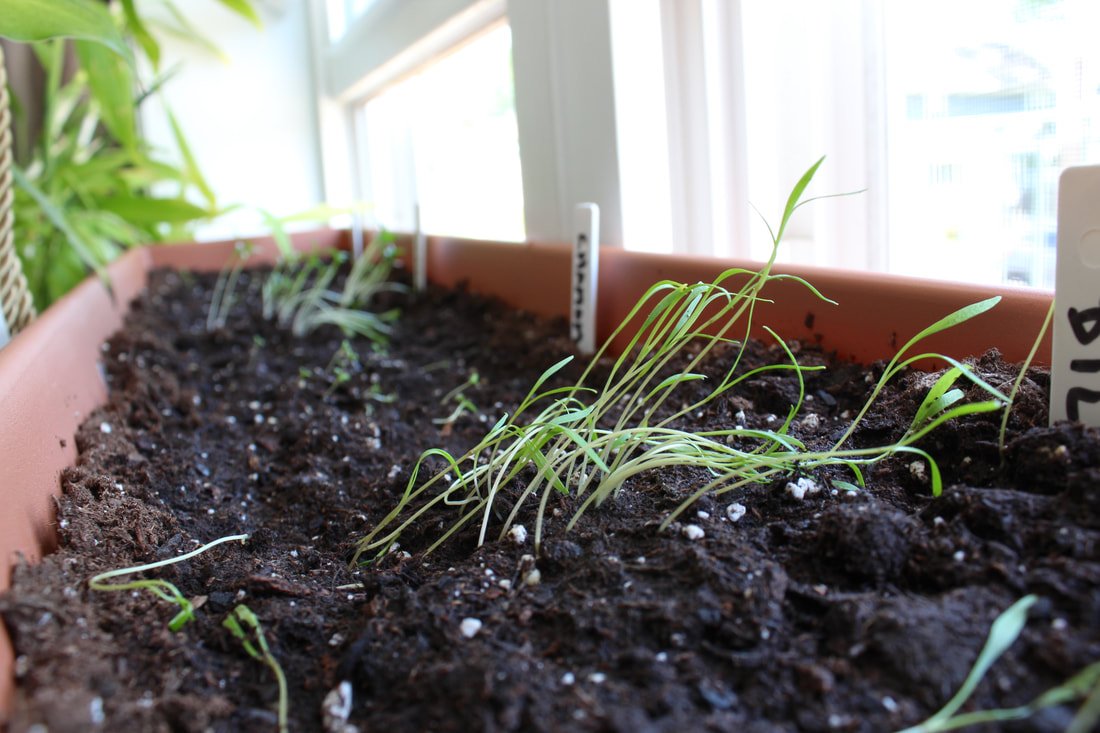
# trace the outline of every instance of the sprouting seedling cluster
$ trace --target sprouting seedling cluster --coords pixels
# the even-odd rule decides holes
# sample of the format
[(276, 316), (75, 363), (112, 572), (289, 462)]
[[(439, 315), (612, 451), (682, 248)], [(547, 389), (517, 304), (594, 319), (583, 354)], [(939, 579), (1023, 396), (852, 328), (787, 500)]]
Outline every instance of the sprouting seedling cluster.
[[(366, 309), (377, 296), (386, 291), (400, 290), (401, 286), (389, 280), (398, 255), (392, 235), (384, 232), (375, 237), (355, 260), (341, 288), (332, 289), (337, 276), (347, 260), (347, 253), (336, 251), (326, 258), (316, 254), (301, 254), (293, 249), (284, 231), (276, 230), (274, 237), (280, 248), (280, 259), (260, 285), (263, 317), (301, 337), (324, 325), (336, 325), (347, 335), (358, 335), (375, 342), (385, 342), (399, 313), (396, 309), (378, 313)], [(242, 271), (252, 253), (251, 245), (241, 244), (218, 276), (208, 313), (207, 329), (212, 330), (224, 326), (235, 299), (235, 291)]]
[(172, 558), (147, 564), (108, 571), (96, 575), (89, 580), (89, 586), (92, 590), (107, 591), (148, 590), (163, 600), (179, 605), (180, 610), (170, 621), (168, 625), (170, 630), (179, 631), (186, 623), (194, 618), (194, 606), (178, 589), (173, 583), (158, 579), (144, 579), (121, 583), (106, 583), (109, 579), (148, 571), (188, 560), (204, 553), (215, 546), (232, 541), (246, 541), (250, 535), (240, 534), (220, 538), (210, 542), (188, 553)]
[[(697, 498), (828, 466), (845, 466), (862, 485), (861, 466), (900, 452), (918, 453), (932, 464), (933, 493), (941, 491), (940, 475), (930, 456), (913, 444), (942, 422), (962, 414), (999, 409), (1008, 401), (965, 366), (949, 359), (954, 368), (939, 381), (921, 407), (911, 428), (893, 445), (871, 448), (844, 448), (846, 441), (886, 382), (913, 361), (932, 354), (901, 358), (920, 339), (992, 308), (995, 298), (967, 307), (937, 322), (910, 341), (890, 364), (866, 406), (832, 450), (811, 452), (788, 431), (802, 404), (802, 393), (781, 425), (775, 430), (729, 429), (694, 433), (676, 426), (680, 420), (752, 376), (774, 369), (794, 370), (802, 390), (805, 370), (774, 332), (768, 331), (784, 348), (791, 363), (769, 365), (738, 375), (737, 370), (764, 285), (777, 279), (794, 279), (825, 300), (808, 282), (791, 276), (770, 273), (783, 235), (793, 213), (803, 204), (802, 195), (822, 160), (806, 171), (789, 196), (779, 228), (772, 232), (773, 254), (760, 270), (730, 269), (713, 282), (690, 285), (668, 281), (658, 283), (647, 291), (571, 387), (543, 387), (570, 359), (563, 360), (542, 374), (512, 415), (503, 415), (480, 442), (458, 458), (442, 449), (430, 449), (420, 456), (398, 505), (357, 545), (356, 562), (365, 552), (385, 552), (407, 528), (430, 512), (446, 506), (457, 508), (458, 517), (429, 548), (430, 552), (471, 520), (480, 519), (479, 543), (485, 541), (493, 517), (504, 517), (499, 536), (505, 536), (528, 501), (537, 499), (535, 544), (540, 545), (547, 508), (552, 496), (570, 494), (579, 503), (565, 530), (571, 529), (587, 509), (617, 495), (632, 476), (660, 467), (689, 466), (707, 470), (712, 478), (662, 522), (664, 528)], [(697, 370), (703, 360), (722, 343), (737, 348), (732, 364), (711, 388), (677, 407), (666, 408), (673, 394), (683, 395), (686, 386), (704, 379)], [(636, 317), (645, 317), (599, 390), (588, 385), (595, 364)], [(978, 404), (956, 405), (963, 393), (951, 387), (962, 376), (986, 389), (993, 398)], [(434, 459), (442, 459), (445, 467), (418, 486), (420, 470)], [(530, 467), (533, 472), (504, 507), (506, 487)]]
[(332, 372), (333, 380), (323, 394), (327, 397), (352, 379), (352, 370), (359, 368), (360, 363), (358, 354), (347, 339), (345, 338), (328, 363), (325, 371)]
[(235, 294), (236, 288), (242, 272), (253, 252), (253, 245), (248, 242), (238, 242), (234, 247), (233, 255), (219, 273), (212, 294), (211, 302), (208, 311), (206, 327), (209, 331), (225, 327), (229, 312), (236, 301)]
[[(147, 564), (108, 571), (96, 575), (89, 580), (91, 590), (106, 591), (147, 590), (164, 600), (179, 606), (181, 610), (169, 621), (168, 628), (173, 631), (178, 631), (194, 618), (194, 605), (170, 582), (158, 579), (144, 579), (121, 583), (106, 583), (109, 579), (156, 569), (191, 559), (206, 552), (217, 545), (233, 541), (245, 542), (249, 538), (249, 534), (239, 534), (219, 538), (180, 556)], [(283, 732), (287, 731), (287, 682), (280, 665), (271, 653), (260, 621), (245, 604), (237, 605), (223, 621), (223, 625), (239, 640), (248, 654), (268, 666), (276, 676), (279, 690), (278, 714), (279, 730)]]
[(279, 693), (277, 706), (278, 726), (280, 733), (285, 733), (288, 729), (288, 698), (286, 677), (278, 661), (271, 652), (261, 623), (253, 611), (246, 604), (238, 604), (223, 621), (223, 625), (241, 644), (249, 656), (267, 666), (276, 677)]
[(443, 396), (440, 401), (441, 405), (453, 404), (453, 408), (449, 414), (443, 417), (433, 419), (433, 423), (442, 425), (444, 430), (449, 432), (450, 428), (462, 415), (476, 413), (478, 408), (465, 393), (468, 388), (475, 387), (480, 383), (480, 374), (474, 370), (466, 380)]

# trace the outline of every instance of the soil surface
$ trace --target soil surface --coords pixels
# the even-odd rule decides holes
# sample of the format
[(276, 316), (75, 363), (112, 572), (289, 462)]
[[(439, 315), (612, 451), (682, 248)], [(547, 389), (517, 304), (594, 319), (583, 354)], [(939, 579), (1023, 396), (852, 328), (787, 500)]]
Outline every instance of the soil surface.
[[(291, 731), (351, 730), (323, 717), (323, 699), (343, 681), (351, 684), (350, 724), (360, 731), (891, 731), (917, 723), (938, 710), (962, 684), (998, 615), (1027, 593), (1040, 596), (1019, 639), (992, 669), (964, 710), (1022, 705), (1100, 658), (1100, 443), (1094, 430), (1066, 424), (1046, 427), (1047, 372), (1031, 370), (1011, 413), (1003, 462), (996, 443), (1001, 413), (951, 421), (922, 443), (943, 469), (944, 492), (933, 499), (924, 462), (900, 453), (866, 470), (866, 489), (846, 491), (847, 470), (821, 470), (810, 476), (821, 490), (796, 499), (787, 488), (794, 476), (702, 498), (662, 533), (657, 524), (710, 477), (684, 468), (643, 474), (565, 533), (575, 506), (564, 494), (551, 500), (542, 548), (493, 533), (480, 548), (472, 525), (431, 555), (422, 552), (457, 515), (453, 506), (414, 526), (378, 563), (349, 568), (355, 542), (394, 507), (422, 451), (440, 446), (459, 456), (520, 401), (542, 372), (571, 351), (564, 321), (542, 321), (474, 294), (439, 290), (388, 297), (403, 313), (387, 346), (349, 340), (358, 361), (340, 357), (342, 334), (327, 328), (298, 339), (263, 320), (256, 291), (232, 310), (226, 329), (205, 330), (213, 276), (157, 273), (122, 330), (102, 350), (111, 400), (79, 430), (79, 464), (65, 473), (57, 511), (61, 549), (38, 565), (17, 567), (14, 589), (0, 599), (0, 611), (16, 645), (18, 691), (11, 729), (62, 731), (263, 731), (276, 729), (277, 682), (270, 668), (251, 658), (221, 623), (239, 602), (254, 611), (287, 678)], [(807, 398), (790, 432), (811, 448), (831, 445), (866, 399), (883, 365), (864, 370), (802, 345), (799, 362), (828, 366), (805, 375)], [(776, 426), (798, 397), (792, 372), (769, 370), (681, 421), (691, 430)], [(173, 582), (196, 605), (195, 618), (177, 633), (166, 628), (177, 608), (146, 591), (95, 592), (86, 583), (96, 573), (175, 556), (236, 532), (252, 537), (145, 575)], [(910, 371), (888, 387), (853, 438), (854, 445), (886, 445), (904, 433), (933, 378)], [(1065, 705), (991, 730), (1062, 731), (1076, 711)], [(971, 362), (989, 383), (1008, 392), (1017, 371), (993, 353)], [(785, 360), (783, 350), (753, 343), (739, 369)], [(445, 396), (461, 386), (474, 409), (448, 421), (458, 403)], [(711, 358), (705, 368), (718, 375), (732, 364), (732, 347)], [(579, 358), (555, 377), (563, 385), (580, 374)], [(533, 530), (533, 514), (525, 511), (517, 520)]]

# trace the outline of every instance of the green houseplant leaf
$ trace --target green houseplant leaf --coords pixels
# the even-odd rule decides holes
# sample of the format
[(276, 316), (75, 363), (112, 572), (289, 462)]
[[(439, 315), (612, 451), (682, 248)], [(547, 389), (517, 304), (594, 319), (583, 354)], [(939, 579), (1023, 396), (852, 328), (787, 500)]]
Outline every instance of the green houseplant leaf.
[(69, 37), (99, 42), (123, 57), (130, 65), (134, 66), (134, 58), (122, 35), (114, 24), (106, 6), (87, 0), (6, 0), (0, 18), (0, 35), (15, 41), (30, 42), (59, 37)]
[(263, 24), (261, 19), (248, 0), (219, 0), (223, 5), (229, 9), (237, 13), (245, 18), (258, 28), (262, 28)]
[(97, 202), (101, 209), (115, 213), (131, 223), (142, 225), (156, 224), (161, 222), (172, 223), (184, 223), (210, 216), (211, 212), (187, 201), (179, 199), (166, 199), (122, 194), (101, 199)]
[(82, 67), (87, 72), (88, 86), (99, 104), (101, 120), (119, 143), (128, 149), (136, 149), (138, 138), (136, 128), (134, 99), (135, 79), (132, 69), (117, 54), (113, 53), (100, 43), (78, 40), (74, 45)]

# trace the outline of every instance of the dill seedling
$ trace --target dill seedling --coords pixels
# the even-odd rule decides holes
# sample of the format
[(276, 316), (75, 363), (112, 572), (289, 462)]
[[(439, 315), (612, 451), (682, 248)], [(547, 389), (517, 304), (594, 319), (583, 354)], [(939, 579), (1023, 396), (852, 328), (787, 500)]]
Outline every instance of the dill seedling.
[(920, 724), (906, 729), (899, 733), (938, 733), (986, 723), (996, 723), (1026, 719), (1045, 708), (1085, 700), (1067, 729), (1067, 733), (1085, 733), (1091, 730), (1100, 718), (1100, 661), (1091, 664), (1062, 684), (1043, 693), (1027, 704), (1015, 708), (975, 711), (956, 715), (957, 711), (966, 703), (992, 666), (1017, 639), (1025, 626), (1029, 609), (1039, 598), (1034, 595), (1028, 595), (1016, 602), (993, 622), (985, 645), (960, 688), (942, 709)]
[(475, 371), (461, 384), (453, 389), (441, 398), (440, 404), (445, 405), (452, 401), (455, 405), (450, 414), (442, 418), (433, 418), (432, 423), (442, 425), (445, 431), (449, 432), (451, 426), (463, 415), (468, 413), (472, 414), (477, 412), (477, 407), (465, 394), (465, 390), (470, 387), (476, 387), (480, 382), (480, 375)]
[(249, 242), (239, 242), (235, 245), (233, 255), (219, 273), (213, 291), (207, 317), (206, 326), (207, 331), (211, 331), (225, 327), (229, 312), (235, 301), (234, 292), (241, 274), (253, 251), (253, 245)]
[(194, 618), (192, 603), (184, 597), (175, 585), (167, 581), (155, 579), (146, 579), (114, 584), (103, 582), (111, 578), (142, 572), (181, 562), (193, 558), (222, 543), (237, 540), (244, 542), (250, 535), (240, 534), (220, 538), (204, 545), (188, 553), (172, 558), (147, 564), (107, 571), (94, 576), (88, 582), (89, 588), (96, 591), (148, 590), (163, 600), (179, 605), (180, 610), (170, 621), (168, 625), (170, 630), (177, 631)]
[(1015, 396), (1018, 391), (1037, 352), (1045, 334), (1052, 322), (1055, 310), (1055, 303), (1053, 299), (1042, 326), (1026, 358), (1020, 368), (1009, 394), (1010, 405), (1003, 412), (998, 438), (998, 449), (1002, 466), (1004, 462), (1005, 438), (1011, 407), (1011, 403), (1015, 401)]
[(352, 376), (349, 369), (361, 367), (358, 355), (348, 340), (344, 339), (341, 344), (328, 363), (326, 370), (332, 372), (334, 377), (332, 382), (323, 394), (324, 398), (330, 396), (341, 386), (351, 380)]
[(379, 313), (366, 310), (372, 300), (382, 292), (402, 290), (402, 286), (389, 280), (398, 253), (391, 235), (383, 233), (371, 241), (354, 263), (340, 291), (328, 290), (347, 255), (338, 251), (327, 263), (315, 255), (307, 257), (303, 265), (297, 257), (286, 258), (271, 274), (263, 288), (265, 317), (276, 321), (281, 327), (289, 327), (295, 336), (302, 336), (323, 325), (336, 325), (347, 335), (359, 335), (375, 342), (384, 342), (400, 312), (395, 309)]
[(250, 656), (268, 666), (276, 677), (279, 694), (277, 708), (279, 733), (285, 733), (288, 729), (288, 698), (286, 677), (280, 665), (269, 649), (262, 626), (258, 618), (247, 605), (240, 604), (224, 619), (223, 624), (240, 643)]
[[(296, 337), (304, 336), (322, 325), (336, 325), (347, 335), (359, 335), (375, 342), (385, 341), (400, 313), (395, 308), (378, 314), (367, 309), (374, 298), (382, 292), (403, 290), (402, 285), (389, 281), (398, 254), (391, 235), (383, 233), (374, 239), (352, 265), (340, 291), (330, 289), (349, 255), (335, 250), (326, 260), (317, 254), (304, 255), (294, 251), (285, 232), (276, 229), (275, 238), (280, 250), (279, 260), (260, 285), (263, 317), (290, 331)], [(234, 254), (222, 269), (215, 283), (207, 316), (206, 329), (210, 331), (224, 327), (230, 310), (235, 301), (235, 291), (241, 274), (252, 252), (252, 244), (241, 242), (236, 246)]]
[[(863, 484), (860, 467), (899, 452), (916, 453), (930, 462), (934, 495), (942, 491), (939, 473), (932, 458), (912, 444), (946, 420), (969, 413), (999, 409), (1007, 400), (962, 364), (943, 356), (954, 368), (938, 380), (903, 437), (889, 446), (853, 449), (843, 446), (887, 381), (913, 361), (934, 355), (904, 356), (920, 339), (980, 314), (994, 305), (996, 298), (969, 306), (938, 321), (910, 340), (889, 365), (867, 404), (831, 451), (811, 452), (788, 431), (802, 404), (805, 370), (778, 336), (767, 329), (784, 350), (790, 363), (767, 365), (735, 376), (752, 326), (755, 307), (767, 282), (792, 278), (826, 301), (810, 284), (797, 277), (771, 273), (782, 237), (793, 213), (804, 203), (801, 196), (822, 161), (818, 161), (803, 175), (790, 194), (778, 229), (772, 232), (772, 254), (761, 270), (729, 269), (712, 283), (684, 284), (665, 280), (649, 288), (571, 387), (542, 388), (572, 357), (566, 358), (544, 372), (512, 415), (503, 415), (480, 442), (458, 458), (437, 447), (422, 454), (411, 473), (407, 489), (396, 507), (358, 544), (354, 562), (367, 551), (385, 552), (411, 524), (442, 505), (458, 508), (459, 517), (428, 549), (429, 553), (467, 523), (480, 518), (479, 544), (485, 541), (492, 517), (504, 517), (499, 537), (504, 537), (529, 499), (538, 499), (534, 544), (539, 548), (549, 499), (555, 494), (569, 494), (581, 502), (564, 529), (570, 530), (587, 509), (616, 496), (631, 477), (656, 468), (690, 466), (707, 470), (714, 478), (680, 504), (660, 525), (664, 528), (697, 499), (710, 492), (721, 493), (826, 466), (845, 466)], [(793, 370), (799, 382), (799, 397), (776, 430), (735, 429), (693, 432), (678, 427), (680, 421), (748, 378), (773, 370)], [(671, 409), (663, 407), (686, 386), (706, 378), (696, 371), (706, 357), (721, 344), (732, 344), (737, 351), (732, 364), (711, 388)], [(643, 322), (599, 389), (587, 385), (595, 365), (620, 333), (642, 315)], [(963, 392), (950, 387), (963, 376), (987, 390), (994, 398), (983, 403), (956, 405)], [(535, 476), (518, 488), (510, 508), (499, 507), (503, 489), (531, 465)], [(446, 466), (418, 487), (418, 475), (428, 460), (441, 459)], [(687, 364), (665, 377), (674, 362)]]

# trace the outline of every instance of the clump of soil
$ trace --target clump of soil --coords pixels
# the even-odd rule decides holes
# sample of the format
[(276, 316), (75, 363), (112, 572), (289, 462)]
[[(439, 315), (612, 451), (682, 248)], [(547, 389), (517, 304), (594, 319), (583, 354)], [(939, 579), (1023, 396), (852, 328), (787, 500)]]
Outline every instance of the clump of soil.
[[(322, 701), (342, 680), (352, 683), (350, 723), (362, 731), (684, 731), (888, 731), (919, 722), (943, 705), (969, 672), (995, 617), (1026, 593), (1041, 595), (1026, 630), (978, 689), (968, 709), (1022, 705), (1100, 657), (1100, 448), (1095, 431), (1068, 424), (1046, 427), (1047, 373), (1032, 369), (1012, 412), (1003, 460), (996, 445), (1000, 414), (956, 419), (921, 444), (940, 461), (946, 489), (932, 499), (924, 464), (902, 454), (869, 468), (864, 491), (839, 489), (852, 475), (830, 470), (811, 476), (823, 490), (796, 499), (786, 488), (791, 477), (700, 500), (664, 533), (657, 523), (710, 477), (685, 468), (645, 474), (627, 485), (617, 500), (589, 510), (571, 533), (562, 529), (576, 507), (563, 495), (552, 506), (541, 553), (507, 538), (477, 547), (474, 527), (429, 556), (422, 553), (456, 515), (440, 514), (411, 528), (394, 551), (372, 565), (349, 569), (354, 543), (395, 506), (422, 451), (438, 446), (460, 455), (524, 397), (536, 378), (571, 349), (563, 321), (543, 321), (461, 290), (386, 296), (404, 312), (388, 346), (350, 340), (359, 360), (340, 360), (342, 335), (326, 329), (299, 340), (263, 321), (254, 291), (234, 308), (226, 328), (207, 334), (204, 325), (213, 277), (161, 272), (102, 354), (111, 398), (78, 432), (79, 464), (65, 473), (57, 512), (61, 549), (36, 566), (20, 566), (0, 609), (17, 648), (18, 693), (11, 729), (194, 731), (273, 730), (277, 686), (268, 668), (250, 658), (220, 623), (238, 602), (254, 610), (288, 679), (292, 731), (324, 730)], [(831, 445), (863, 404), (878, 374), (803, 346), (797, 359), (828, 368), (805, 373), (808, 397), (791, 431), (811, 448)], [(798, 396), (791, 372), (764, 372), (684, 420), (692, 430), (775, 426)], [(177, 609), (145, 592), (92, 592), (85, 581), (97, 572), (176, 556), (218, 537), (244, 532), (252, 536), (152, 574), (177, 585), (197, 605), (196, 619), (174, 634), (165, 626)], [(904, 432), (931, 382), (917, 371), (891, 384), (853, 439), (857, 445), (889, 444)], [(984, 379), (1007, 392), (1017, 372), (993, 353), (972, 362)], [(1074, 711), (1060, 706), (1004, 730), (1062, 730)], [(740, 369), (784, 360), (783, 351), (752, 343)], [(457, 404), (442, 398), (463, 384), (462, 394), (477, 408), (449, 420)], [(729, 367), (733, 352), (725, 349), (706, 366), (715, 374)], [(579, 376), (577, 359), (556, 378), (564, 385)]]

